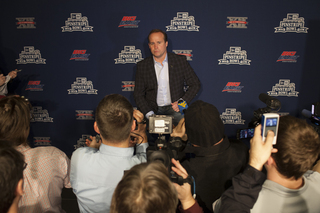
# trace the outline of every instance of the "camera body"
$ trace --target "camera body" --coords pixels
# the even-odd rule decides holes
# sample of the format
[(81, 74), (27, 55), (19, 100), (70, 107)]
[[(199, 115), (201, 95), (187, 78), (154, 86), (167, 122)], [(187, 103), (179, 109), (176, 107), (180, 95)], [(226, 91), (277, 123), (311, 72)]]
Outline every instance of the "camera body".
[(171, 134), (172, 132), (172, 123), (173, 117), (168, 115), (153, 115), (149, 117), (149, 133), (156, 134)]
[(172, 134), (172, 116), (162, 115), (154, 115), (149, 117), (149, 133), (159, 134), (158, 138), (155, 142), (155, 146), (149, 146), (147, 149), (147, 161), (150, 162), (158, 161), (164, 164), (168, 168), (169, 176), (172, 182), (182, 185), (184, 180), (181, 176), (176, 175), (171, 169), (172, 165), (171, 160), (173, 158), (178, 160), (178, 155), (185, 147), (186, 143), (183, 142), (181, 138), (177, 137), (170, 137), (169, 141), (166, 140), (165, 134)]

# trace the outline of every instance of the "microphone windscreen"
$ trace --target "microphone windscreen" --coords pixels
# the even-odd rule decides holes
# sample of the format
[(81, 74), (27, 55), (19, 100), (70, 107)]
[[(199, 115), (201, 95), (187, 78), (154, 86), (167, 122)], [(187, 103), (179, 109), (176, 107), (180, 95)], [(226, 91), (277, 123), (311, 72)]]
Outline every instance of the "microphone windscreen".
[(259, 99), (263, 102), (266, 103), (267, 101), (270, 97), (270, 96), (264, 93), (262, 93), (259, 95)]

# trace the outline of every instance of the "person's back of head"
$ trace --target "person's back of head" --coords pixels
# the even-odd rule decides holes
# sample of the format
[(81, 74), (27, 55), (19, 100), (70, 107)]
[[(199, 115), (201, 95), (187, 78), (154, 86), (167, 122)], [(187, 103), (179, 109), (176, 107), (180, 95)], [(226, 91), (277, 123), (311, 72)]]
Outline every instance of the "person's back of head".
[(124, 212), (129, 213), (172, 213), (176, 211), (178, 200), (176, 189), (168, 177), (168, 172), (164, 165), (158, 162), (154, 162), (150, 163), (145, 163), (137, 165), (132, 168), (127, 172), (119, 183), (114, 192), (112, 199), (110, 213), (120, 213)]
[(185, 121), (186, 133), (190, 142), (201, 147), (211, 147), (222, 139), (224, 138), (224, 126), (217, 108), (213, 105), (200, 100), (197, 100), (189, 106), (185, 113)]
[(10, 96), (0, 100), (0, 139), (14, 142), (14, 145), (18, 146), (18, 145), (27, 143), (27, 138), (29, 134), (30, 126), (30, 109), (29, 104), (25, 99), (18, 97)]
[(23, 155), (11, 146), (6, 141), (0, 140), (0, 212), (7, 213), (16, 198), (15, 204), (18, 208), (18, 202), (23, 192), (22, 190), (23, 172), (25, 165), (24, 159)]
[(130, 102), (123, 96), (119, 94), (112, 94), (104, 97), (100, 102), (96, 110), (96, 121), (101, 135), (103, 139), (108, 140), (114, 142), (119, 142), (124, 140), (128, 138), (130, 134), (133, 120), (133, 108)]
[(276, 168), (278, 172), (288, 179), (291, 178), (297, 179), (301, 177), (306, 171), (311, 169), (313, 165), (320, 153), (320, 141), (318, 133), (314, 130), (312, 126), (306, 123), (306, 121), (290, 116), (281, 116), (280, 118), (278, 134), (277, 139), (277, 143), (274, 147), (278, 149), (278, 152), (271, 154), (276, 164)]

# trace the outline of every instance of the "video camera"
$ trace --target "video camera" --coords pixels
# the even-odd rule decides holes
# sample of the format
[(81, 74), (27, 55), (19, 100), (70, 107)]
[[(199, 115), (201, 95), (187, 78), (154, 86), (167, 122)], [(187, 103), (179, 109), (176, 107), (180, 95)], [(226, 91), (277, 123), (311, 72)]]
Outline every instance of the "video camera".
[(255, 110), (253, 114), (254, 116), (249, 124), (247, 129), (241, 129), (237, 130), (237, 139), (249, 139), (253, 137), (255, 127), (261, 123), (261, 119), (263, 114), (268, 113), (276, 113), (280, 110), (281, 106), (281, 102), (279, 100), (264, 93), (262, 93), (259, 95), (259, 99), (267, 105), (266, 107)]
[(172, 165), (171, 160), (173, 158), (178, 160), (178, 155), (185, 147), (186, 143), (184, 143), (180, 137), (170, 137), (168, 143), (164, 135), (172, 133), (172, 121), (173, 117), (166, 115), (153, 115), (149, 117), (149, 133), (155, 134), (159, 134), (159, 135), (155, 142), (155, 146), (149, 146), (147, 149), (147, 161), (149, 162), (158, 161), (164, 164), (168, 169), (169, 173), (169, 177), (172, 182), (182, 185), (186, 182), (192, 184), (191, 178), (184, 179), (180, 176), (178, 176), (175, 172), (171, 170)]

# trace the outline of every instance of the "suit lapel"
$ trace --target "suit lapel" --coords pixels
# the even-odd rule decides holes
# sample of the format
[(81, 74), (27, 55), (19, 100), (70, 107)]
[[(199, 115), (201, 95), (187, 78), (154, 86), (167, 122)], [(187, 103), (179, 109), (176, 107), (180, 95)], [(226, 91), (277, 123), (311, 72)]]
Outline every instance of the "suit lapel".
[(153, 85), (155, 85), (156, 90), (157, 88), (158, 83), (157, 85), (157, 79), (155, 70), (154, 65), (154, 60), (152, 55), (151, 58), (151, 59), (149, 63), (147, 64), (149, 64), (148, 71), (149, 69), (151, 73), (150, 74), (150, 78), (152, 79), (150, 79), (153, 83)]
[[(173, 77), (175, 65), (174, 64), (174, 59), (172, 53), (167, 53), (168, 55), (168, 64), (169, 80), (170, 91), (171, 99), (172, 99), (172, 88), (174, 88), (173, 83), (174, 85), (174, 77)], [(170, 100), (173, 102), (175, 100)]]

